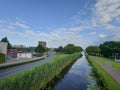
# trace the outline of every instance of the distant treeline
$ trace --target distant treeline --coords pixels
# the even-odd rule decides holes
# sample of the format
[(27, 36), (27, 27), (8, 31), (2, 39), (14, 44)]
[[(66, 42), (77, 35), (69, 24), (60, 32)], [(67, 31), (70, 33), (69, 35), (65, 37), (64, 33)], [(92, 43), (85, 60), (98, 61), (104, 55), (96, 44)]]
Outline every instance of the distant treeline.
[(100, 46), (88, 46), (85, 51), (88, 53), (86, 54), (93, 55), (98, 55), (106, 57), (115, 57), (113, 58), (117, 57), (115, 58), (120, 58), (120, 42), (118, 41), (108, 41), (104, 42), (105, 43), (98, 45)]
[(64, 53), (71, 54), (77, 52), (82, 52), (83, 50), (80, 46), (76, 46), (73, 44), (69, 44), (63, 47), (61, 46), (53, 50), (60, 53)]

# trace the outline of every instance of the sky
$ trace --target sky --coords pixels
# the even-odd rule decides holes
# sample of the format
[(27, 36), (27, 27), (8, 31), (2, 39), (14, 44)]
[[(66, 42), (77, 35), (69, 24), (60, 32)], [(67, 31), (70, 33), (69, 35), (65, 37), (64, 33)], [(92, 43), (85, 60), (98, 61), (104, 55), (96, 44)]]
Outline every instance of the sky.
[(98, 45), (106, 41), (120, 41), (120, 0), (0, 0), (0, 39), (7, 37), (12, 45), (38, 46), (37, 45), (39, 40), (40, 41), (46, 41), (47, 43), (47, 47), (52, 48), (58, 47), (60, 46), (64, 46), (70, 43), (81, 47), (84, 48), (91, 45)]

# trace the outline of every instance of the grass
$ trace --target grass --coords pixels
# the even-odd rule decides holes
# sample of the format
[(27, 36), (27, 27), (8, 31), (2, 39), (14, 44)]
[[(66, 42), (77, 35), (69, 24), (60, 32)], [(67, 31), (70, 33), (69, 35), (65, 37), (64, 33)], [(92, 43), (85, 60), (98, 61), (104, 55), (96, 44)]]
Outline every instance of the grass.
[[(100, 81), (102, 81), (102, 85), (104, 85), (104, 88), (100, 87), (101, 89), (99, 90), (120, 90), (120, 84), (115, 81), (109, 74), (105, 71), (97, 64), (96, 63), (93, 59), (93, 57), (89, 56), (87, 56), (89, 63), (90, 61), (94, 69), (97, 74), (96, 76), (100, 76), (98, 78), (96, 77), (98, 79), (98, 83)], [(100, 82), (99, 84), (101, 84)]]
[(23, 62), (13, 63), (15, 64), (10, 64), (3, 66), (0, 67), (0, 70), (3, 69), (11, 67), (20, 65), (33, 62), (41, 60), (45, 58), (46, 57), (39, 57), (32, 60), (28, 60)]
[(102, 57), (98, 56), (90, 56), (93, 58), (100, 61), (101, 63), (105, 65), (107, 58)]
[(112, 67), (119, 71), (120, 71), (120, 64), (114, 61), (110, 60), (110, 63)]
[(5, 61), (5, 54), (1, 53), (0, 54), (0, 63), (4, 63)]
[(112, 67), (119, 71), (120, 71), (120, 64), (116, 62), (111, 58), (107, 58), (98, 56), (91, 56), (92, 58), (98, 60), (103, 64), (105, 65), (106, 61), (106, 60), (110, 60), (110, 63)]
[(0, 90), (9, 90), (7, 89), (12, 90), (40, 90), (40, 89), (45, 87), (47, 83), (53, 79), (54, 77), (54, 76), (58, 75), (61, 71), (73, 61), (77, 59), (80, 55), (76, 53), (77, 54), (67, 55), (63, 54), (61, 55), (57, 54), (54, 59), (48, 62), (41, 65), (39, 65), (33, 68), (26, 70), (22, 72), (17, 73), (15, 74), (2, 79), (0, 79)]

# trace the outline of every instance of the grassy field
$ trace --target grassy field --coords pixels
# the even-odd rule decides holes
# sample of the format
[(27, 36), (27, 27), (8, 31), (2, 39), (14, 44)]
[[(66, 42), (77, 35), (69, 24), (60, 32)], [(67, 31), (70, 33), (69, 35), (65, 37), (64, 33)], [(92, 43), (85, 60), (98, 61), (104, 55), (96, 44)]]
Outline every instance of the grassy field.
[[(110, 75), (106, 72), (97, 64), (95, 62), (93, 59), (93, 56), (87, 56), (89, 62), (92, 64), (93, 68), (97, 74), (96, 75), (97, 80), (98, 78), (98, 83), (101, 85), (105, 86), (103, 87), (105, 88), (100, 87), (100, 90), (120, 90), (120, 86)], [(103, 61), (102, 59), (101, 61)], [(98, 77), (97, 78), (97, 76), (98, 76)], [(103, 82), (101, 82), (101, 81), (102, 81)], [(99, 83), (99, 82), (100, 82), (100, 83)]]
[(57, 54), (54, 59), (48, 62), (43, 64), (30, 69), (26, 70), (22, 72), (17, 73), (8, 77), (1, 79), (0, 80), (0, 90), (39, 90), (44, 87), (46, 86), (46, 84), (54, 78), (54, 76), (58, 75), (63, 69), (73, 61), (80, 57), (80, 55), (76, 53), (76, 54), (67, 55), (65, 54)]

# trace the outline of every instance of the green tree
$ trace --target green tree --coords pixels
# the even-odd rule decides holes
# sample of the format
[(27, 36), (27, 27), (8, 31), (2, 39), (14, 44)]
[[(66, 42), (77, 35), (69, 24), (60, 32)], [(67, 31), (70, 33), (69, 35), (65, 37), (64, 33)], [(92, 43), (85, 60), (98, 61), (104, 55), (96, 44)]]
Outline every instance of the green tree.
[(12, 47), (12, 46), (7, 38), (8, 37), (3, 37), (5, 38), (2, 38), (1, 42), (7, 42), (8, 44), (7, 49), (11, 49)]
[(88, 46), (86, 49), (87, 54), (92, 55), (99, 55), (100, 51), (100, 50), (99, 46)]
[(79, 46), (74, 46), (74, 44), (69, 44), (64, 47), (60, 46), (59, 47), (54, 49), (54, 51), (59, 52), (70, 54), (77, 52), (82, 52), (84, 50)]
[(57, 50), (57, 52), (63, 52), (63, 49), (65, 49), (61, 46), (59, 46)]
[(44, 53), (46, 50), (42, 45), (38, 45), (35, 49), (35, 52), (40, 53)]
[[(120, 56), (120, 42), (116, 41), (107, 41), (102, 44), (99, 45), (101, 46), (99, 46), (101, 50), (101, 52), (100, 52), (103, 56), (108, 57), (113, 57), (117, 56), (115, 55)], [(118, 58), (119, 58), (119, 57), (118, 56)]]
[(74, 53), (74, 45), (72, 44), (68, 44), (68, 45), (64, 47), (64, 52), (70, 54)]
[(64, 47), (64, 52), (70, 54), (77, 52), (82, 52), (84, 50), (79, 46), (74, 46), (74, 44), (68, 44), (68, 45)]

